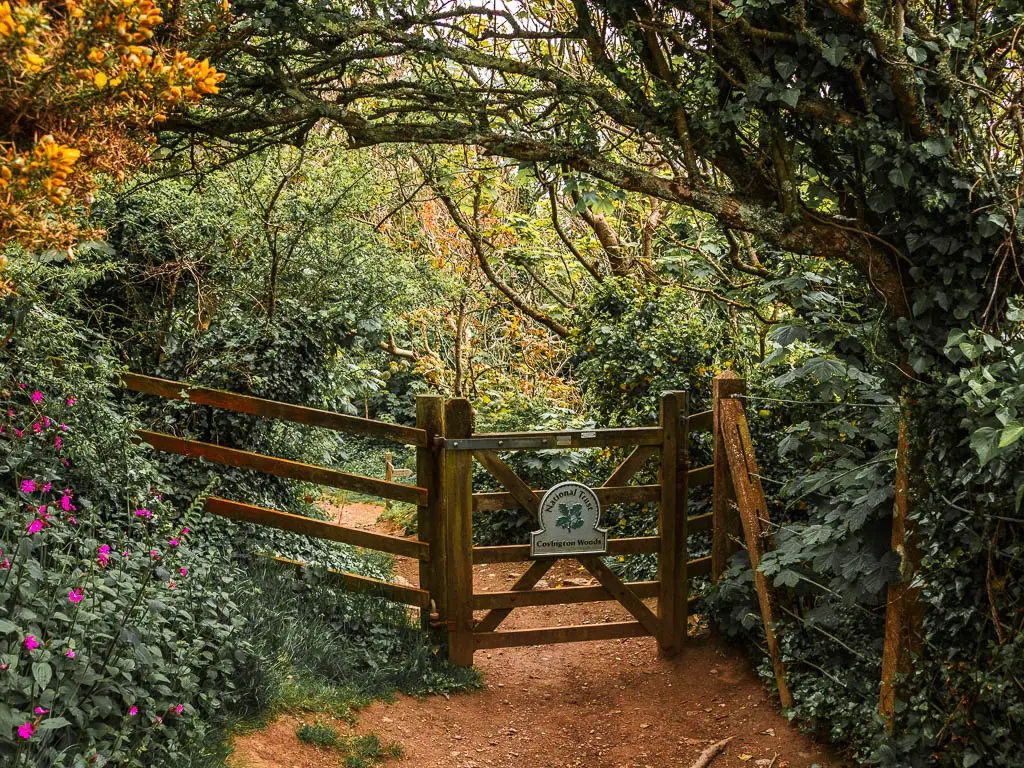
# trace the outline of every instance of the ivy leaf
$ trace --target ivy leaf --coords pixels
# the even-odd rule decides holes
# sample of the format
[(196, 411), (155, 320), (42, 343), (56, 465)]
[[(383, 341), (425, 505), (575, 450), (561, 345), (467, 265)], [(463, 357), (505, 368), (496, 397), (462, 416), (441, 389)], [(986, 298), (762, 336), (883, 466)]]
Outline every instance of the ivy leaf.
[(924, 63), (927, 59), (927, 50), (924, 48), (913, 46), (907, 46), (907, 55), (912, 61), (918, 64)]
[(998, 433), (996, 429), (988, 427), (984, 427), (974, 431), (971, 436), (970, 441), (970, 446), (976, 453), (982, 466), (986, 464), (995, 456), (998, 451), (997, 445)]
[(998, 446), (1001, 449), (1008, 447), (1018, 441), (1024, 433), (1024, 427), (1015, 421), (1011, 421), (1002, 431), (999, 441)]

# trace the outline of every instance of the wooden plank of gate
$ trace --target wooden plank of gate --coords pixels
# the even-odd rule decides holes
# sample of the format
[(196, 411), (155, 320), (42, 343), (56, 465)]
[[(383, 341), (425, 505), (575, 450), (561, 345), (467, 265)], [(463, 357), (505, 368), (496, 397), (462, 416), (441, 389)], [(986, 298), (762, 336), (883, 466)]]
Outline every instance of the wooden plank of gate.
[(392, 440), (399, 443), (425, 447), (427, 443), (427, 433), (422, 429), (352, 416), (204, 387), (193, 387), (185, 383), (130, 373), (123, 373), (120, 377), (126, 388), (146, 394), (156, 395), (172, 399), (182, 399), (182, 393), (193, 403), (269, 418)]
[[(544, 558), (546, 559), (535, 560), (527, 570), (512, 586), (513, 591), (530, 591), (559, 558)], [(474, 632), (492, 632), (511, 614), (511, 608), (491, 609), (476, 625)]]
[(424, 611), (430, 608), (430, 593), (424, 590), (382, 581), (367, 577), (330, 569), (322, 569), (317, 566), (277, 556), (261, 555), (265, 558), (282, 565), (297, 569), (309, 567), (315, 570), (323, 570), (332, 581), (341, 582), (348, 591), (369, 594), (400, 603), (417, 607)]
[[(447, 617), (447, 595), (445, 582), (447, 565), (445, 516), (441, 491), (443, 487), (443, 473), (442, 452), (435, 448), (434, 437), (444, 433), (444, 398), (437, 395), (418, 395), (416, 402), (416, 425), (425, 430), (428, 438), (427, 445), (417, 449), (417, 482), (425, 488), (427, 499), (425, 503), (417, 507), (417, 536), (431, 545), (429, 560), (420, 562), (419, 583), (420, 587), (428, 590), (434, 602), (438, 621), (445, 621)], [(430, 615), (424, 615), (424, 630), (429, 628)]]
[(688, 420), (688, 428), (690, 433), (701, 431), (709, 431), (713, 429), (713, 410), (706, 411), (691, 415)]
[[(616, 599), (602, 586), (579, 586), (525, 591), (506, 591), (479, 593), (474, 595), (474, 610), (510, 609), (520, 607), (544, 606), (588, 602), (608, 601)], [(642, 599), (656, 597), (659, 593), (659, 581), (645, 581), (643, 582), (625, 582), (626, 586)]]
[(474, 451), (473, 455), (509, 492), (520, 505), (536, 517), (539, 511), (540, 497), (503, 461), (495, 453), (488, 451)]
[(687, 481), (689, 486), (707, 484), (713, 483), (714, 477), (714, 465), (706, 465), (704, 466), (688, 470), (687, 475)]
[(637, 446), (610, 475), (601, 486), (606, 488), (625, 485), (643, 466), (647, 461), (659, 451), (658, 446)]
[(206, 511), (212, 514), (239, 521), (249, 522), (274, 528), (390, 553), (400, 556), (424, 560), (428, 559), (430, 547), (427, 543), (363, 530), (217, 497), (209, 497), (206, 503)]
[(578, 559), (611, 595), (637, 619), (651, 635), (658, 636), (661, 632), (662, 622), (643, 602), (640, 597), (623, 583), (621, 579), (610, 570), (598, 556), (579, 556)]
[(196, 458), (205, 458), (211, 461), (233, 467), (258, 471), (282, 477), (305, 481), (406, 502), (416, 505), (426, 503), (426, 490), (420, 487), (397, 484), (288, 460), (144, 430), (137, 430), (137, 436), (157, 449), (166, 452)]
[[(602, 505), (622, 503), (648, 503), (657, 501), (660, 497), (660, 485), (655, 485), (634, 486), (598, 487), (592, 489)], [(502, 492), (493, 493), (474, 493), (473, 498), (474, 511), (493, 511), (522, 508), (523, 506), (512, 493)], [(544, 491), (531, 491), (536, 495), (542, 495)]]
[(596, 640), (606, 640), (650, 635), (649, 631), (638, 621), (557, 627), (478, 633), (474, 635), (474, 648), (478, 650), (522, 646), (539, 645)]
[[(532, 559), (530, 545), (501, 545), (495, 546), (473, 547), (473, 564), (528, 561)], [(607, 554), (611, 556), (634, 554), (650, 554), (658, 552), (660, 548), (660, 536), (645, 537), (609, 539)]]
[(661, 589), (658, 605), (658, 617), (660, 621), (659, 647), (664, 655), (673, 655), (681, 651), (686, 638), (687, 622), (687, 596), (688, 582), (686, 558), (688, 469), (686, 455), (688, 442), (687, 421), (688, 396), (686, 392), (667, 392), (662, 395), (660, 420), (663, 430), (661, 473), (661, 502), (659, 510), (659, 531), (661, 538), (659, 565)]
[[(472, 568), (473, 551), (472, 538), (472, 455), (466, 452), (446, 450), (444, 454), (445, 467), (444, 471), (448, 541), (448, 600), (449, 658), (457, 666), (471, 666), (473, 659), (473, 591)], [(445, 440), (467, 438), (472, 432), (472, 409), (469, 401), (462, 397), (448, 401), (445, 410)]]
[(777, 610), (777, 601), (774, 589), (759, 569), (760, 560), (771, 542), (767, 504), (759, 478), (756, 459), (752, 454), (746, 455), (743, 445), (751, 445), (742, 403), (737, 400), (725, 400), (720, 404), (722, 437), (740, 510), (740, 517), (745, 536), (766, 635), (766, 642), (772, 662), (781, 704), (784, 708), (792, 708), (793, 701), (786, 680), (785, 666), (777, 640), (774, 627)]
[[(521, 440), (543, 442), (544, 446), (531, 444), (531, 448), (575, 448), (635, 445), (660, 445), (662, 440), (660, 427), (635, 427), (628, 428), (585, 430), (539, 431), (507, 433), (477, 433), (472, 435), (472, 439), (493, 440), (501, 440), (507, 445), (512, 445)], [(469, 449), (475, 450), (471, 442), (465, 444)]]

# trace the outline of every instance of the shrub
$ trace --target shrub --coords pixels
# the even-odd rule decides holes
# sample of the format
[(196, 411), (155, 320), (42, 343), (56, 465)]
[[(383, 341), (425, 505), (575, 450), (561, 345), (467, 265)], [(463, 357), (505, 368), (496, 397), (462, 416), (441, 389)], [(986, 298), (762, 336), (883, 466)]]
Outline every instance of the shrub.
[(337, 743), (339, 735), (336, 729), (330, 726), (318, 723), (311, 725), (304, 723), (296, 728), (296, 735), (299, 740), (305, 743), (317, 746), (333, 746)]

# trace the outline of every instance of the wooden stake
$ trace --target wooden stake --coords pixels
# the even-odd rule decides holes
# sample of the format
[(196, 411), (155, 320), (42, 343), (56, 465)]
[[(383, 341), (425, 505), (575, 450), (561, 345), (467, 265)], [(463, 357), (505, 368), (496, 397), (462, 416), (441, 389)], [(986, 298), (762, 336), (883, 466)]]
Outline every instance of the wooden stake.
[(760, 479), (742, 403), (737, 400), (726, 400), (721, 403), (721, 433), (739, 506), (740, 518), (746, 539), (755, 587), (759, 600), (769, 654), (771, 658), (781, 705), (785, 708), (792, 708), (792, 698), (787, 685), (785, 667), (774, 629), (777, 613), (777, 597), (773, 586), (758, 568), (764, 553), (773, 546), (773, 538), (770, 533), (768, 509)]
[(740, 548), (736, 542), (740, 534), (739, 518), (731, 503), (735, 496), (730, 475), (727, 458), (721, 434), (721, 420), (720, 405), (723, 401), (746, 391), (745, 381), (728, 369), (716, 376), (713, 381), (713, 434), (714, 438), (713, 481), (713, 497), (712, 578), (716, 581), (721, 577), (731, 557)]
[[(464, 451), (446, 451), (444, 457), (445, 466), (444, 477), (448, 541), (448, 596), (447, 605), (449, 637), (449, 656), (454, 665), (471, 666), (473, 659), (473, 592), (472, 569), (473, 550), (472, 539), (472, 455)], [(448, 401), (445, 410), (445, 436), (447, 440), (469, 438), (472, 433), (472, 411), (469, 401), (462, 397)]]
[(659, 533), (661, 540), (659, 563), (661, 590), (658, 606), (660, 650), (666, 655), (673, 655), (681, 651), (686, 638), (688, 581), (686, 560), (687, 512), (687, 471), (686, 452), (688, 437), (686, 418), (688, 411), (688, 396), (686, 392), (665, 392), (661, 400), (661, 424), (663, 437), (661, 463), (661, 499), (659, 515)]
[[(444, 433), (444, 399), (437, 395), (418, 395), (416, 403), (416, 426), (427, 433), (427, 445), (417, 449), (416, 483), (427, 491), (426, 504), (417, 507), (417, 521), (418, 539), (430, 543), (430, 560), (420, 562), (419, 577), (419, 586), (430, 593), (436, 620), (441, 623), (447, 620), (446, 552), (447, 540), (444, 511), (442, 451), (435, 449), (434, 437)], [(423, 621), (424, 630), (430, 630), (430, 610), (424, 612)]]

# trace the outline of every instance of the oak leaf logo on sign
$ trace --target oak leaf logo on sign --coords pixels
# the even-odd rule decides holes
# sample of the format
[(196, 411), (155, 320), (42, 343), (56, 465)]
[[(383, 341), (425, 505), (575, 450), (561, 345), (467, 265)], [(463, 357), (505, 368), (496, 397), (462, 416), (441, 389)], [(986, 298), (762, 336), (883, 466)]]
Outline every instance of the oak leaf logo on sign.
[(531, 533), (531, 556), (570, 556), (580, 554), (604, 554), (607, 550), (607, 530), (600, 527), (600, 502), (594, 490), (578, 482), (566, 481), (557, 484), (546, 491), (540, 501), (538, 512), (540, 529)]
[(556, 526), (564, 529), (570, 533), (574, 530), (582, 527), (584, 523), (582, 515), (583, 508), (581, 504), (572, 504), (571, 506), (566, 504), (558, 504), (558, 510), (561, 514), (556, 520)]

